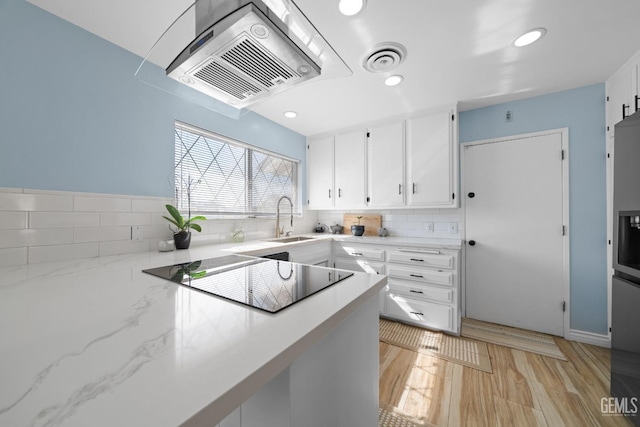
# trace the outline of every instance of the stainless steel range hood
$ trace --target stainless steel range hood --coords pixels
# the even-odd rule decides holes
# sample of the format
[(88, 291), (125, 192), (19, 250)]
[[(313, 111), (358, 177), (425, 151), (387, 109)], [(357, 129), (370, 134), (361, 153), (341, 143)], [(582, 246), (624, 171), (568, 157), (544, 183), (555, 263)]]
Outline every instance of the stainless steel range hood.
[(176, 80), (237, 108), (244, 108), (265, 98), (320, 75), (321, 69), (287, 34), (287, 26), (261, 1), (233, 0), (229, 1), (199, 0), (196, 6), (196, 30), (199, 36), (184, 49), (166, 70), (167, 75)]

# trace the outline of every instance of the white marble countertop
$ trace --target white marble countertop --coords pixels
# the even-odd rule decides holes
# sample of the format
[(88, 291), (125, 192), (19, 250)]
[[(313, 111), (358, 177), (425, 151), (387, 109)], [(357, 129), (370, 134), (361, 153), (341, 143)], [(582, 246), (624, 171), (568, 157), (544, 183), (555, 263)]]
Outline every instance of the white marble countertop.
[(270, 314), (198, 292), (141, 272), (144, 269), (252, 250), (255, 246), (282, 247), (280, 243), (248, 242), (244, 244), (194, 247), (184, 251), (116, 256), (69, 262), (38, 264), (0, 269), (0, 426), (155, 426), (195, 425), (200, 413), (217, 414), (207, 424), (213, 425), (250, 396), (383, 287), (386, 277), (359, 273), (275, 314)]
[(451, 238), (447, 239), (441, 238), (428, 238), (364, 236), (354, 236), (343, 234), (317, 233), (311, 234), (302, 234), (298, 236), (311, 237), (314, 239), (297, 242), (290, 244), (285, 244), (276, 242), (256, 240), (236, 245), (224, 245), (224, 249), (226, 250), (248, 254), (264, 252), (265, 249), (275, 248), (275, 249), (293, 245), (302, 246), (316, 243), (322, 240), (330, 240), (355, 244), (360, 243), (364, 244), (383, 245), (402, 247), (425, 247), (441, 249), (450, 249), (459, 250), (462, 246), (462, 240)]

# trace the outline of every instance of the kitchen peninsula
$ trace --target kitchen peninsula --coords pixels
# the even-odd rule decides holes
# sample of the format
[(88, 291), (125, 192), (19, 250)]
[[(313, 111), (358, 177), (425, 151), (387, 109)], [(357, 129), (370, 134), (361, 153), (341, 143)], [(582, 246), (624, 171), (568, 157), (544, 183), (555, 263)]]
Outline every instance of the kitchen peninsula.
[(228, 255), (224, 246), (203, 246), (184, 251), (115, 256), (83, 260), (2, 268), (0, 272), (0, 355), (0, 426), (224, 426), (260, 427), (369, 426), (377, 424), (378, 386), (378, 296), (387, 278), (360, 272), (274, 314), (237, 304), (143, 273), (144, 269)]

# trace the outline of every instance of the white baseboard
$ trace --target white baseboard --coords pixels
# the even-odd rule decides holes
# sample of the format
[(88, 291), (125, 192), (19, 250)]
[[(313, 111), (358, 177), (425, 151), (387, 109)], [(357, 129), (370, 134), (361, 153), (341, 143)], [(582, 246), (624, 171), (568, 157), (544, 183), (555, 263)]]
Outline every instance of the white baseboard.
[(590, 332), (570, 329), (567, 337), (564, 337), (568, 340), (576, 341), (597, 346), (609, 348), (611, 347), (611, 341), (609, 335), (598, 334)]

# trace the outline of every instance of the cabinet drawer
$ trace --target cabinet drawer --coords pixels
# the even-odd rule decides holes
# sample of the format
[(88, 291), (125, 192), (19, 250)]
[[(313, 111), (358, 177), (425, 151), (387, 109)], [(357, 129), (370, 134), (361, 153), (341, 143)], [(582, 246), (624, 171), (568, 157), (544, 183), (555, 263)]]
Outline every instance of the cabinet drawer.
[(423, 269), (412, 269), (408, 267), (403, 267), (392, 265), (388, 265), (388, 272), (389, 276), (396, 278), (415, 281), (424, 283), (428, 283), (447, 286), (452, 286), (454, 283), (454, 276), (453, 272), (447, 272)]
[(389, 293), (387, 294), (386, 309), (386, 313), (388, 316), (437, 329), (451, 331), (453, 328), (453, 308), (449, 306), (417, 300)]
[(434, 268), (449, 269), (453, 269), (455, 264), (454, 261), (455, 257), (451, 254), (442, 253), (438, 250), (430, 251), (424, 250), (426, 251), (393, 251), (389, 253), (389, 261), (408, 264), (417, 265)]
[(335, 258), (335, 263), (334, 261), (335, 268), (353, 271), (363, 272), (373, 274), (384, 274), (384, 264), (379, 263), (371, 262), (365, 259), (349, 258)]
[(379, 261), (385, 261), (385, 250), (377, 248), (364, 247), (352, 246), (347, 244), (343, 244), (336, 247), (336, 256), (341, 256), (367, 259)]
[(413, 285), (409, 283), (398, 282), (391, 280), (388, 283), (389, 288), (392, 293), (400, 293), (412, 297), (429, 299), (445, 303), (453, 303), (454, 299), (454, 292), (452, 289), (440, 288), (418, 284)]

